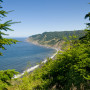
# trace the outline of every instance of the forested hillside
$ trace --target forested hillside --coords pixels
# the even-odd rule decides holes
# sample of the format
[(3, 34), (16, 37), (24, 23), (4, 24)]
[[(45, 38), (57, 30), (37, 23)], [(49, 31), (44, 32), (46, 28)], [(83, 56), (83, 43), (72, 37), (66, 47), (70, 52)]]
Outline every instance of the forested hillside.
[[(85, 32), (82, 30), (78, 30), (76, 31), (68, 31), (54, 32), (45, 32), (41, 34), (34, 35), (29, 37), (28, 40), (29, 41), (35, 44), (45, 45), (49, 46), (58, 47), (58, 49), (60, 45), (61, 46), (63, 42), (63, 41), (67, 40), (71, 40), (71, 38), (69, 37), (74, 36), (77, 38), (79, 38), (83, 36), (84, 34), (85, 36)], [(75, 38), (74, 37), (74, 39), (75, 39)]]

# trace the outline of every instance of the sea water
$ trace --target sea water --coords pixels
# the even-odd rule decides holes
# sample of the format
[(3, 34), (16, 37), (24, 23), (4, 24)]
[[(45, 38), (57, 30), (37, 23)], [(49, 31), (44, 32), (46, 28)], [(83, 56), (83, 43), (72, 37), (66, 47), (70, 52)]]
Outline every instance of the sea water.
[(41, 61), (45, 60), (45, 58), (51, 57), (56, 51), (56, 50), (49, 48), (44, 47), (35, 45), (31, 43), (27, 42), (26, 43), (26, 38), (16, 38), (14, 39), (18, 40), (22, 42), (17, 42), (16, 44), (8, 45), (3, 46), (8, 50), (1, 50), (0, 48), (0, 52), (4, 53), (3, 54), (3, 56), (0, 56), (0, 70), (14, 69), (19, 72), (21, 73), (27, 69), (31, 67), (33, 67), (38, 63), (43, 62)]

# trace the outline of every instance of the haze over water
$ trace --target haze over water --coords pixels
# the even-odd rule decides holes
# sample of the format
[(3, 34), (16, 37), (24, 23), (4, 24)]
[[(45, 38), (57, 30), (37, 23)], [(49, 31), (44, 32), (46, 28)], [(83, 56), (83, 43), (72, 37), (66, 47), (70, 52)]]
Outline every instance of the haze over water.
[(27, 69), (25, 68), (29, 68), (36, 65), (36, 64), (41, 62), (42, 61), (46, 58), (52, 56), (55, 52), (55, 50), (50, 48), (41, 47), (41, 46), (34, 45), (25, 41), (27, 39), (25, 38), (14, 38), (20, 41), (23, 41), (21, 42), (16, 43), (18, 44), (14, 44), (10, 46), (5, 45), (7, 46), (5, 46), (7, 50), (1, 50), (0, 48), (1, 53), (2, 51), (4, 56), (0, 56), (0, 70), (14, 69), (19, 72), (23, 72), (23, 71)]

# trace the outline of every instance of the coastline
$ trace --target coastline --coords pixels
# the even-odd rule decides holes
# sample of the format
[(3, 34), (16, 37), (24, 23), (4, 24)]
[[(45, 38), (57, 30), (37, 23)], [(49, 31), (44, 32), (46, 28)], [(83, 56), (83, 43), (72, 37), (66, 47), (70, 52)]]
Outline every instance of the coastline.
[[(35, 70), (36, 68), (40, 67), (39, 63), (38, 65), (36, 65), (27, 69), (28, 70), (22, 71), (24, 72), (17, 75), (14, 75), (13, 79), (22, 77), (25, 73), (26, 72), (30, 73), (31, 72)], [(35, 45), (42, 46), (42, 47), (51, 48), (56, 50), (56, 52), (50, 57), (48, 58), (54, 59), (54, 58), (60, 49), (53, 47), (49, 47), (45, 45), (44, 47), (44, 45), (36, 44), (35, 44), (31, 42), (26, 39), (26, 42), (31, 43)], [(47, 59), (43, 59), (45, 60), (40, 63), (46, 63), (47, 61)]]
[(44, 47), (49, 48), (55, 49), (56, 51), (60, 51), (61, 49), (60, 48), (56, 46), (52, 46), (44, 44), (44, 45), (38, 43), (38, 41), (32, 41), (28, 38), (27, 37), (26, 42), (31, 43), (35, 45)]

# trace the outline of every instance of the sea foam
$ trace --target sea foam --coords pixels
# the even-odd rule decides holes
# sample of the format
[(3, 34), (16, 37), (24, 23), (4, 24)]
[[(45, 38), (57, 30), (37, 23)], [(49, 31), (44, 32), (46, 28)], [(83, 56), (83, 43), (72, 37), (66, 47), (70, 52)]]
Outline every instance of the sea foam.
[[(36, 65), (28, 69), (22, 73), (17, 75), (13, 75), (15, 76), (12, 78), (17, 78), (22, 77), (25, 73), (26, 72), (30, 73), (31, 72), (40, 66), (41, 65)], [(49, 58), (52, 58), (53, 59), (57, 53), (59, 51), (57, 50), (58, 51)], [(45, 59), (45, 60), (40, 63), (46, 63), (47, 61), (47, 59)]]

